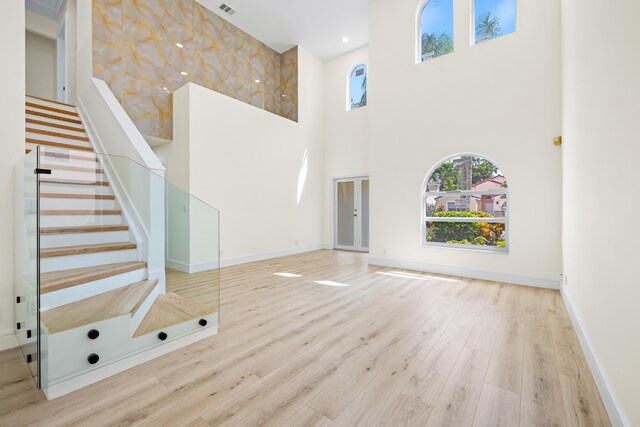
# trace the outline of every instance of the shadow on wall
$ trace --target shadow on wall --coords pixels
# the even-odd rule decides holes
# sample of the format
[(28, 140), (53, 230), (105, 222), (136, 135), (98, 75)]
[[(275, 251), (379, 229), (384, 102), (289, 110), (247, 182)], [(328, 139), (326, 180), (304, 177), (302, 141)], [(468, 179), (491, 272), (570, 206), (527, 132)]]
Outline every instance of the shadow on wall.
[(280, 54), (223, 19), (194, 0), (171, 1), (151, 0), (93, 0), (93, 75), (107, 83), (142, 134), (172, 140), (172, 92), (189, 82), (194, 83), (294, 121), (298, 121), (298, 47)]

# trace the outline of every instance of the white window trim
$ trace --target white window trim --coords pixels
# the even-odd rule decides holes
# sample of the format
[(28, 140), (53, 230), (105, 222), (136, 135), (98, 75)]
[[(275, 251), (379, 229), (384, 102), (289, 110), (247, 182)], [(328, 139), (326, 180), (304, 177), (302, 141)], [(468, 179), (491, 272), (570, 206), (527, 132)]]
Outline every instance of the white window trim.
[[(435, 170), (446, 162), (459, 157), (466, 156), (479, 157), (491, 162), (498, 167), (500, 171), (504, 172), (497, 162), (486, 156), (475, 153), (460, 153), (448, 157), (437, 162), (428, 172), (423, 182), (420, 209), (421, 207), (421, 246), (428, 248), (460, 249), (472, 251), (499, 253), (509, 254), (510, 243), (509, 228), (510, 230), (509, 221), (510, 210), (508, 207), (504, 217), (485, 218), (477, 217), (430, 217), (426, 215), (426, 204), (427, 198), (437, 196), (462, 195), (506, 195), (508, 200), (509, 187), (496, 190), (468, 190), (433, 192), (425, 191), (429, 179)], [(455, 244), (435, 242), (431, 242), (427, 241), (427, 233), (426, 222), (471, 223), (505, 223), (505, 247), (473, 245)]]

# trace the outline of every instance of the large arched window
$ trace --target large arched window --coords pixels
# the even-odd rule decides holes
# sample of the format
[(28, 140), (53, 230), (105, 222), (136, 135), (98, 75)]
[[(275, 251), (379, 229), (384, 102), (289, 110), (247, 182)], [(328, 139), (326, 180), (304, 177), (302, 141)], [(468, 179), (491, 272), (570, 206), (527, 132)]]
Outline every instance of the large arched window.
[(424, 246), (443, 246), (502, 251), (508, 251), (508, 191), (507, 180), (497, 164), (485, 157), (475, 154), (464, 154), (451, 157), (435, 165), (424, 180), (422, 200), (422, 241)]
[(360, 64), (353, 68), (349, 76), (348, 93), (349, 100), (348, 101), (348, 109), (351, 110), (366, 106), (367, 104), (367, 68), (365, 64)]
[(454, 48), (453, 13), (453, 0), (428, 0), (420, 10), (418, 17), (418, 62), (423, 62), (453, 52)]

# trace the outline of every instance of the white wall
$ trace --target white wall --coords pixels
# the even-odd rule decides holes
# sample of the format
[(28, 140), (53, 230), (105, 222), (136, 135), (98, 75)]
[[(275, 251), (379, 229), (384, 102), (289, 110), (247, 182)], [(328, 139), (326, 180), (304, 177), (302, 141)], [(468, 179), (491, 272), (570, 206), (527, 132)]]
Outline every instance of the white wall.
[(3, 6), (3, 23), (0, 27), (0, 39), (12, 41), (4, 44), (3, 51), (5, 58), (10, 58), (0, 69), (0, 81), (9, 82), (3, 90), (3, 94), (0, 98), (0, 117), (2, 117), (2, 138), (0, 142), (2, 153), (0, 157), (0, 237), (0, 270), (2, 274), (0, 278), (0, 351), (15, 345), (14, 300), (13, 280), (14, 262), (13, 231), (14, 227), (13, 214), (14, 210), (13, 173), (14, 165), (24, 156), (25, 142), (24, 100), (25, 84), (25, 11), (23, 2), (7, 2)]
[(27, 30), (50, 39), (55, 39), (57, 36), (57, 22), (52, 19), (28, 10), (25, 10), (25, 25)]
[[(640, 133), (640, 28), (636, 19), (640, 16), (640, 3), (630, 0), (607, 3), (607, 7), (594, 0), (564, 0), (562, 9), (563, 101), (564, 260), (567, 285), (563, 290), (578, 319), (611, 394), (626, 425), (640, 425), (640, 312), (638, 308), (640, 293), (637, 264), (640, 229), (624, 215), (634, 216), (640, 209), (640, 203), (633, 189), (638, 179), (637, 160), (640, 155), (639, 137)], [(613, 212), (617, 214), (615, 219), (606, 217)], [(616, 207), (607, 200), (618, 200)], [(597, 22), (598, 30), (594, 31), (593, 23)], [(607, 403), (607, 392), (603, 396)]]
[[(454, 1), (455, 37), (455, 53), (415, 65), (417, 0), (372, 0), (370, 4), (370, 53), (369, 104), (371, 147), (371, 257), (380, 261), (400, 260), (468, 273), (499, 273), (500, 280), (557, 287), (561, 269), (561, 151), (553, 146), (553, 139), (560, 131), (559, 4), (558, 0), (518, 1), (519, 31), (478, 46), (470, 46), (470, 0)], [(477, 152), (495, 160), (507, 175), (510, 191), (510, 254), (503, 254), (421, 247), (421, 187), (426, 174), (432, 166), (445, 157), (459, 152)]]
[(324, 140), (324, 156), (325, 162), (323, 240), (325, 245), (333, 247), (334, 239), (334, 215), (333, 182), (335, 178), (359, 175), (364, 176), (369, 174), (369, 121), (368, 106), (347, 112), (348, 77), (355, 66), (363, 63), (369, 66), (369, 50), (367, 46), (324, 63)]
[[(168, 178), (208, 204), (221, 211), (221, 246), (223, 262), (228, 263), (320, 246), (322, 242), (323, 143), (323, 64), (303, 49), (299, 49), (299, 123), (294, 122), (194, 84), (188, 84), (174, 94), (174, 113), (175, 119), (174, 142), (156, 149), (159, 156), (168, 159)], [(299, 204), (297, 199), (299, 179), (306, 151), (308, 160), (307, 173)], [(191, 259), (197, 258), (197, 253), (191, 244)]]
[(50, 39), (26, 30), (26, 92), (31, 95), (48, 99), (56, 99), (55, 91), (56, 87), (56, 42)]

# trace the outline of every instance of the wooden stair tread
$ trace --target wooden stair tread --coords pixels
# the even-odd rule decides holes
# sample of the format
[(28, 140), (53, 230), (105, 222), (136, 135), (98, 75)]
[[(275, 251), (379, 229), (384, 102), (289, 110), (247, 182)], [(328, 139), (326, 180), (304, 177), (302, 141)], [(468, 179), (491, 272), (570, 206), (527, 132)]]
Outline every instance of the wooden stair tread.
[(61, 193), (41, 193), (40, 196), (42, 198), (49, 198), (72, 199), (84, 199), (105, 200), (115, 200), (115, 195), (109, 195), (87, 194), (83, 194)]
[(121, 215), (123, 211), (119, 210), (41, 210), (40, 213), (41, 216), (86, 216), (109, 215)]
[(60, 114), (63, 114), (71, 116), (77, 117), (80, 115), (76, 112), (70, 111), (43, 105), (34, 103), (27, 101), (26, 100), (25, 104), (27, 107), (36, 108), (53, 112)]
[(81, 133), (86, 133), (85, 129), (56, 123), (39, 120), (30, 118), (26, 118), (26, 123), (39, 125), (46, 126), (54, 128), (66, 130), (73, 131)]
[(93, 168), (76, 166), (71, 165), (55, 164), (40, 164), (40, 168), (44, 169), (59, 170), (90, 173), (101, 174), (104, 172), (103, 170), (98, 168), (97, 165)]
[(121, 316), (133, 313), (141, 299), (145, 299), (157, 285), (158, 279), (138, 282), (127, 286), (50, 310), (41, 313), (41, 324), (46, 333), (50, 335)]
[(25, 112), (27, 114), (34, 115), (51, 119), (65, 121), (71, 123), (82, 125), (82, 123), (80, 120), (71, 118), (69, 117), (63, 117), (38, 111), (26, 109)]
[(146, 268), (146, 262), (141, 261), (118, 263), (59, 271), (42, 273), (40, 282), (41, 284), (41, 293), (47, 293), (103, 279), (125, 273), (141, 269)]
[(109, 183), (106, 181), (82, 180), (73, 179), (55, 178), (45, 177), (40, 179), (40, 183), (54, 183), (69, 184), (86, 185), (109, 186)]
[(77, 234), (84, 233), (103, 232), (122, 231), (126, 231), (130, 228), (126, 225), (96, 225), (92, 226), (64, 227), (40, 227), (40, 233), (48, 235), (63, 234)]
[(64, 247), (41, 249), (40, 252), (40, 258), (46, 258), (86, 254), (135, 249), (138, 245), (134, 242), (119, 242), (117, 243), (96, 244), (90, 245), (83, 245)]
[(89, 142), (89, 138), (81, 136), (65, 134), (65, 133), (51, 131), (47, 130), (35, 129), (26, 127), (25, 131), (28, 133), (33, 133), (43, 135), (51, 136), (68, 139)]
[(169, 293), (161, 295), (156, 299), (133, 336), (137, 337), (188, 321), (200, 318), (215, 313), (214, 309), (180, 296), (175, 293)]
[(43, 140), (39, 140), (31, 138), (25, 138), (26, 143), (30, 143), (39, 145), (43, 145), (53, 147), (69, 149), (73, 150), (93, 152), (93, 148), (89, 147), (80, 146), (69, 144), (55, 142)]
[(52, 103), (70, 107), (76, 108), (76, 106), (71, 104), (60, 102), (61, 101), (52, 100), (40, 97), (27, 94), (25, 95), (27, 98), (31, 98), (49, 102)]

